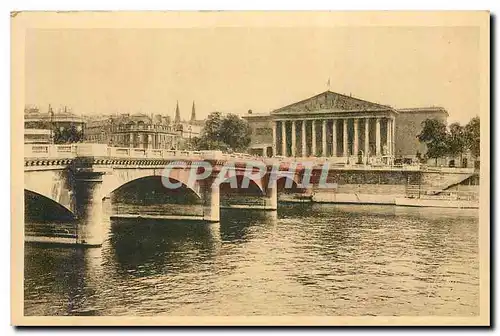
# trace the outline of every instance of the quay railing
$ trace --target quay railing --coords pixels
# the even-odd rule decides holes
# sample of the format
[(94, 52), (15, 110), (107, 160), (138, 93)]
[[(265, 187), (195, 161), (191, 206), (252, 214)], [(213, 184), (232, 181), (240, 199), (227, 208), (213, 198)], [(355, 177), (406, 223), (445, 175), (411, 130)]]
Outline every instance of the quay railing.
[(452, 200), (458, 200), (477, 201), (479, 198), (479, 190), (461, 190), (457, 189), (453, 190), (442, 190), (433, 188), (429, 186), (420, 185), (406, 185), (406, 197), (412, 198), (427, 199)]

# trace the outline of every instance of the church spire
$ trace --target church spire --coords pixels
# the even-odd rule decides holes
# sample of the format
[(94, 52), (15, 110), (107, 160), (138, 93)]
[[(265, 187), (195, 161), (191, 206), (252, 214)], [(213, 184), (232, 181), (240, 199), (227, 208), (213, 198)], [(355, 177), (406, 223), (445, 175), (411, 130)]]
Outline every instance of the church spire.
[(174, 123), (180, 123), (181, 121), (179, 105), (178, 100), (177, 102), (175, 116)]
[(192, 110), (190, 122), (194, 122), (196, 119), (195, 101), (193, 101)]

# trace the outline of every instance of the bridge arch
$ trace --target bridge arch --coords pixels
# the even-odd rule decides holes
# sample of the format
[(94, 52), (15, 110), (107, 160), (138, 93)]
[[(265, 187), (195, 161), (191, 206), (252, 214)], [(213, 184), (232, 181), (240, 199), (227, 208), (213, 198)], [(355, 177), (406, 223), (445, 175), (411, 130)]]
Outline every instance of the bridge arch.
[(46, 220), (60, 220), (64, 221), (77, 219), (76, 218), (71, 201), (67, 204), (63, 204), (60, 202), (47, 195), (25, 188), (24, 191), (24, 198), (25, 216), (37, 219)]
[[(261, 196), (265, 195), (265, 193), (262, 179), (254, 179), (246, 177), (244, 174), (237, 174), (234, 176), (226, 177), (219, 182), (219, 188), (222, 193), (235, 194), (245, 194), (250, 195)], [(245, 179), (249, 180), (248, 184), (248, 188), (243, 188), (243, 183)], [(233, 188), (235, 183), (237, 188)]]
[[(168, 188), (162, 184), (163, 169), (124, 169), (122, 170), (116, 170), (111, 174), (105, 174), (103, 177), (103, 183), (102, 192), (103, 198), (108, 197), (123, 187), (130, 186), (131, 183), (135, 183), (143, 181), (153, 178), (159, 180), (156, 182), (166, 189)], [(194, 193), (199, 198), (201, 198), (201, 194), (198, 183), (194, 186), (190, 187), (188, 182), (189, 180), (189, 170), (181, 169), (172, 169), (168, 177), (172, 184), (180, 182), (182, 189), (188, 189)]]
[(195, 201), (199, 201), (202, 199), (199, 188), (192, 188), (182, 181), (176, 180), (178, 179), (169, 178), (171, 183), (181, 183), (181, 187), (174, 189), (170, 189), (162, 183), (162, 176), (154, 175), (150, 175), (137, 178), (126, 182), (116, 187), (110, 191), (107, 191), (109, 196), (113, 196), (113, 198), (118, 199), (122, 196), (129, 197), (135, 195), (140, 197), (144, 197), (144, 193), (137, 193), (137, 188), (143, 188), (146, 193), (148, 192), (159, 197), (162, 195), (169, 195), (171, 199), (173, 197), (190, 199)]

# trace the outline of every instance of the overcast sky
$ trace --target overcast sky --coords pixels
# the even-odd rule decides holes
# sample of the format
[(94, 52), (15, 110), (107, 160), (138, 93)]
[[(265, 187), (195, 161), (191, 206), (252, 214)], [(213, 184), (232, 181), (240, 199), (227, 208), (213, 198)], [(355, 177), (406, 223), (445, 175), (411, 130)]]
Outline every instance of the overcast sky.
[(331, 85), (329, 90), (396, 107), (417, 107), (433, 105), (446, 107), (450, 115), (449, 121), (467, 122), (471, 117), (479, 113), (479, 32), (476, 28), (458, 27), (371, 28), (285, 28), (145, 29), (91, 29), (29, 30), (26, 37), (26, 103), (39, 105), (45, 111), (50, 102), (53, 106), (69, 105), (77, 114), (116, 113), (159, 113), (173, 116), (178, 99), (182, 117), (189, 119), (192, 102), (196, 101), (198, 119), (215, 110), (242, 114), (251, 109), (255, 112), (266, 112), (309, 97), (326, 90), (329, 77)]

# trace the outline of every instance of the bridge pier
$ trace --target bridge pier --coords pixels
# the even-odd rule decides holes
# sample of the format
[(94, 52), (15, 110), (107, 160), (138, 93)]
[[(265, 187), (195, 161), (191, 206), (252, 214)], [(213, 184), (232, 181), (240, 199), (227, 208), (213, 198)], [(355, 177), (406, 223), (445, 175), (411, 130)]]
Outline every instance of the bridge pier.
[(200, 187), (203, 204), (203, 220), (209, 222), (220, 222), (220, 185), (217, 183), (213, 183), (215, 178), (209, 178), (204, 180)]
[(278, 198), (277, 181), (275, 180), (270, 180), (268, 184), (265, 189), (264, 204), (266, 210), (277, 210), (278, 204)]
[(103, 217), (103, 206), (102, 181), (103, 172), (84, 172), (75, 174), (74, 178), (75, 200), (75, 212), (77, 219), (76, 242), (78, 245), (91, 246), (101, 246), (104, 240)]

